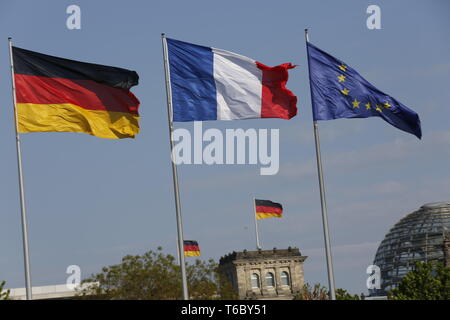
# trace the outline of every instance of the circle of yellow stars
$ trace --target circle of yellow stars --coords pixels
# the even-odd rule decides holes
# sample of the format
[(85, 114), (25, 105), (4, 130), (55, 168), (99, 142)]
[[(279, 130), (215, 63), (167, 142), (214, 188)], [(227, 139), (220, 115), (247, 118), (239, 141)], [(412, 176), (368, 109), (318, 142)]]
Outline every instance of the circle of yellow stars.
[[(382, 104), (378, 104), (378, 103), (374, 106), (369, 102), (367, 102), (364, 106), (366, 110), (371, 110), (373, 109), (381, 113), (383, 109), (389, 109), (393, 106), (387, 101), (386, 102)], [(343, 64), (342, 64), (337, 67), (343, 72), (337, 77), (339, 83), (345, 84), (345, 83), (347, 76), (343, 73), (347, 72), (347, 66)], [(364, 102), (360, 101), (359, 102), (356, 98), (352, 101), (353, 109), (358, 109), (360, 108), (360, 104)], [(350, 92), (350, 90), (344, 87), (345, 88), (339, 91), (345, 96), (349, 96)]]

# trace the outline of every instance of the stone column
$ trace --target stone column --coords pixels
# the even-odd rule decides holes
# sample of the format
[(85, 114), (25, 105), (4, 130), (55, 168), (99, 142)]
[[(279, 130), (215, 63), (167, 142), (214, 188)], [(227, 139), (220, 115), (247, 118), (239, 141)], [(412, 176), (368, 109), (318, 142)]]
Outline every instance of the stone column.
[(263, 296), (267, 296), (268, 294), (266, 282), (265, 277), (266, 272), (265, 267), (265, 266), (264, 262), (260, 262), (260, 271), (261, 289), (261, 293)]
[(275, 266), (275, 287), (276, 293), (277, 295), (284, 294), (284, 291), (281, 284), (281, 279), (280, 268), (279, 266)]
[(243, 271), (243, 275), (245, 278), (243, 282), (245, 283), (245, 288), (242, 288), (242, 292), (246, 294), (243, 295), (248, 298), (251, 293), (252, 293), (251, 276), (251, 268), (246, 264)]
[(290, 269), (290, 273), (291, 287), (292, 292), (295, 292), (301, 289), (302, 284), (302, 280), (301, 278), (302, 276), (301, 263), (296, 263), (292, 260), (289, 265)]

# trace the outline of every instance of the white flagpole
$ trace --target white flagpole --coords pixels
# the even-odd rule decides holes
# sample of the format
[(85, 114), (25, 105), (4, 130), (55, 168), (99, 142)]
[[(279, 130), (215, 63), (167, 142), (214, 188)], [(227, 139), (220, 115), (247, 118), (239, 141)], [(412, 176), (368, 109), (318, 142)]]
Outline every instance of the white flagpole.
[(162, 37), (163, 55), (164, 61), (165, 79), (167, 102), (168, 122), (172, 169), (175, 199), (176, 215), (178, 239), (178, 251), (180, 262), (182, 281), (183, 300), (189, 300), (187, 282), (186, 267), (184, 253), (183, 251), (184, 245), (183, 229), (182, 224), (181, 208), (177, 170), (173, 153), (174, 145), (172, 138), (173, 130), (173, 121), (172, 114), (173, 116), (172, 103), (172, 95), (170, 83), (170, 78), (168, 54), (167, 43), (165, 34), (163, 32)]
[(261, 249), (261, 248), (259, 240), (258, 226), (257, 222), (256, 211), (256, 200), (257, 199), (253, 198), (254, 209), (253, 213), (255, 221), (255, 225), (256, 241), (256, 246), (257, 250)]
[(16, 140), (17, 160), (18, 165), (19, 187), (20, 195), (21, 215), (22, 233), (23, 247), (24, 263), (25, 273), (26, 295), (26, 300), (31, 300), (32, 298), (31, 276), (30, 267), (29, 251), (28, 240), (28, 228), (25, 203), (24, 184), (22, 164), (20, 137), (18, 130), (18, 117), (16, 101), (16, 94), (14, 74), (14, 65), (12, 49), (12, 38), (10, 37), (8, 38), (9, 46), (10, 64), (11, 74), (12, 92), (14, 109), (15, 127)]
[[(319, 183), (321, 203), (322, 216), (325, 245), (326, 260), (327, 264), (328, 280), (331, 300), (336, 300), (335, 291), (335, 287), (333, 266), (331, 249), (329, 231), (328, 224), (327, 209), (325, 195), (325, 190), (323, 174), (320, 147), (319, 130), (317, 121), (313, 121), (314, 132), (317, 164)], [(306, 42), (309, 42), (308, 29), (305, 29), (305, 38)], [(311, 100), (312, 96), (311, 84), (310, 82)], [(309, 59), (308, 62), (308, 68), (310, 74), (309, 63)]]

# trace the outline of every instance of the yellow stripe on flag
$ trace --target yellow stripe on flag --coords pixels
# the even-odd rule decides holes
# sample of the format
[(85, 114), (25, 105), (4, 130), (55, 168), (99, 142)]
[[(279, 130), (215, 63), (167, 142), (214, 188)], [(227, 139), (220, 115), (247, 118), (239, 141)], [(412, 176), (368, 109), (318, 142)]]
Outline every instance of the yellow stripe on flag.
[(38, 132), (75, 132), (86, 133), (97, 137), (113, 139), (132, 138), (139, 133), (139, 116), (131, 113), (96, 110), (88, 110), (73, 104), (66, 103), (62, 104), (44, 104), (18, 103), (17, 105), (19, 126), (17, 130), (21, 133)]
[(256, 213), (257, 220), (266, 218), (275, 217), (281, 218), (282, 216), (282, 214), (272, 213), (267, 213), (259, 212), (261, 213)]
[(185, 256), (191, 257), (194, 256), (200, 256), (200, 251), (185, 251)]

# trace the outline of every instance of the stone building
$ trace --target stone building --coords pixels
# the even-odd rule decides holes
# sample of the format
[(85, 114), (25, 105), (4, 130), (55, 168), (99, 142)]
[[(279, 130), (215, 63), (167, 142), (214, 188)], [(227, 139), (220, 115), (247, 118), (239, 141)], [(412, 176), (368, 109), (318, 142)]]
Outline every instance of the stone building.
[(290, 248), (282, 249), (265, 250), (234, 252), (227, 255), (221, 258), (219, 264), (219, 271), (230, 280), (240, 299), (292, 299), (297, 292), (304, 286), (304, 274), (303, 263), (307, 257), (302, 256), (298, 248)]

